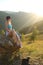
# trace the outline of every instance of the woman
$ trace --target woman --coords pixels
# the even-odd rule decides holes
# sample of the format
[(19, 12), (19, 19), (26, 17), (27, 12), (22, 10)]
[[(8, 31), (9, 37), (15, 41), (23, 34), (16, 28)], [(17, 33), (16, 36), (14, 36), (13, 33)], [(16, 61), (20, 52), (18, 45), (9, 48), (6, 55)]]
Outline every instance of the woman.
[[(6, 36), (10, 35), (12, 33), (12, 37), (16, 44), (17, 43), (17, 45), (20, 45), (21, 48), (21, 41), (20, 38), (14, 29), (12, 29), (12, 23), (11, 23), (12, 22), (11, 17), (9, 16), (6, 17), (5, 28), (6, 28)], [(19, 43), (19, 44), (18, 44)]]
[(11, 18), (12, 17), (8, 16), (7, 15), (5, 24), (6, 32), (6, 36), (9, 35), (9, 34), (12, 29)]

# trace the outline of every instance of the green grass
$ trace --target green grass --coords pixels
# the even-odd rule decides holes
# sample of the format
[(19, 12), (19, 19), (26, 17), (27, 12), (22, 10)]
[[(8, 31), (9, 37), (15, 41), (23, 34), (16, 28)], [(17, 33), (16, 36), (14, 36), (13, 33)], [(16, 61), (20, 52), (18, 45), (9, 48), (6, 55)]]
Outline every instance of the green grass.
[[(35, 58), (33, 57), (38, 57), (43, 58), (43, 40), (41, 40), (41, 38), (43, 39), (42, 35), (40, 35), (37, 40), (34, 41), (36, 42), (29, 43), (29, 40), (24, 40), (22, 44), (23, 45), (23, 49), (22, 47), (20, 51), (21, 53), (21, 57), (24, 57), (22, 58), (29, 56)], [(40, 39), (39, 39), (39, 38), (40, 38)]]

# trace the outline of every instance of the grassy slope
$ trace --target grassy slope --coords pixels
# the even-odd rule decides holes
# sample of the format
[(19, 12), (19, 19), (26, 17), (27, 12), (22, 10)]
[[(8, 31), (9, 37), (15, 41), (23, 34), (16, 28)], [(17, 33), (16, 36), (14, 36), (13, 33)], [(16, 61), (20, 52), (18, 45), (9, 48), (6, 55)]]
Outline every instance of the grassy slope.
[(43, 39), (42, 41), (43, 37), (42, 35), (39, 35), (37, 40), (34, 42), (29, 44), (28, 40), (27, 42), (26, 39), (23, 41), (23, 48), (21, 49), (21, 53), (22, 57), (25, 57), (30, 56), (34, 58), (35, 57), (39, 58), (37, 57), (43, 58)]
[[(23, 43), (23, 48), (22, 52), (28, 54), (33, 57), (35, 57), (41, 54), (43, 54), (43, 41), (35, 41), (34, 43), (30, 44), (26, 44), (26, 42)], [(23, 51), (24, 50), (26, 51)]]

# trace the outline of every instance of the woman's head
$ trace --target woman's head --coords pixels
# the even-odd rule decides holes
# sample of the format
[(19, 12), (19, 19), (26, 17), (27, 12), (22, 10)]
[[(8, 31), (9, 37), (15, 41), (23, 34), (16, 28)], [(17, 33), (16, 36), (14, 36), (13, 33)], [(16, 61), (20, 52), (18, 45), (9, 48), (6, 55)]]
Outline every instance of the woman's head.
[(8, 23), (11, 22), (11, 18), (12, 17), (8, 16), (7, 15), (6, 20)]

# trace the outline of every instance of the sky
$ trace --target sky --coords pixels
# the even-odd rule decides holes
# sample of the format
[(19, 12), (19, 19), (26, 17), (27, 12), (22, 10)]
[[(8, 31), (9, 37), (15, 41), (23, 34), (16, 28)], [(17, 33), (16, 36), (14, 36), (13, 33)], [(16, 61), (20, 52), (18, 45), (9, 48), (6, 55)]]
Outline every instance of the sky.
[(38, 15), (43, 16), (43, 0), (0, 0), (0, 11), (11, 11), (16, 12), (21, 11), (25, 12), (34, 13)]

